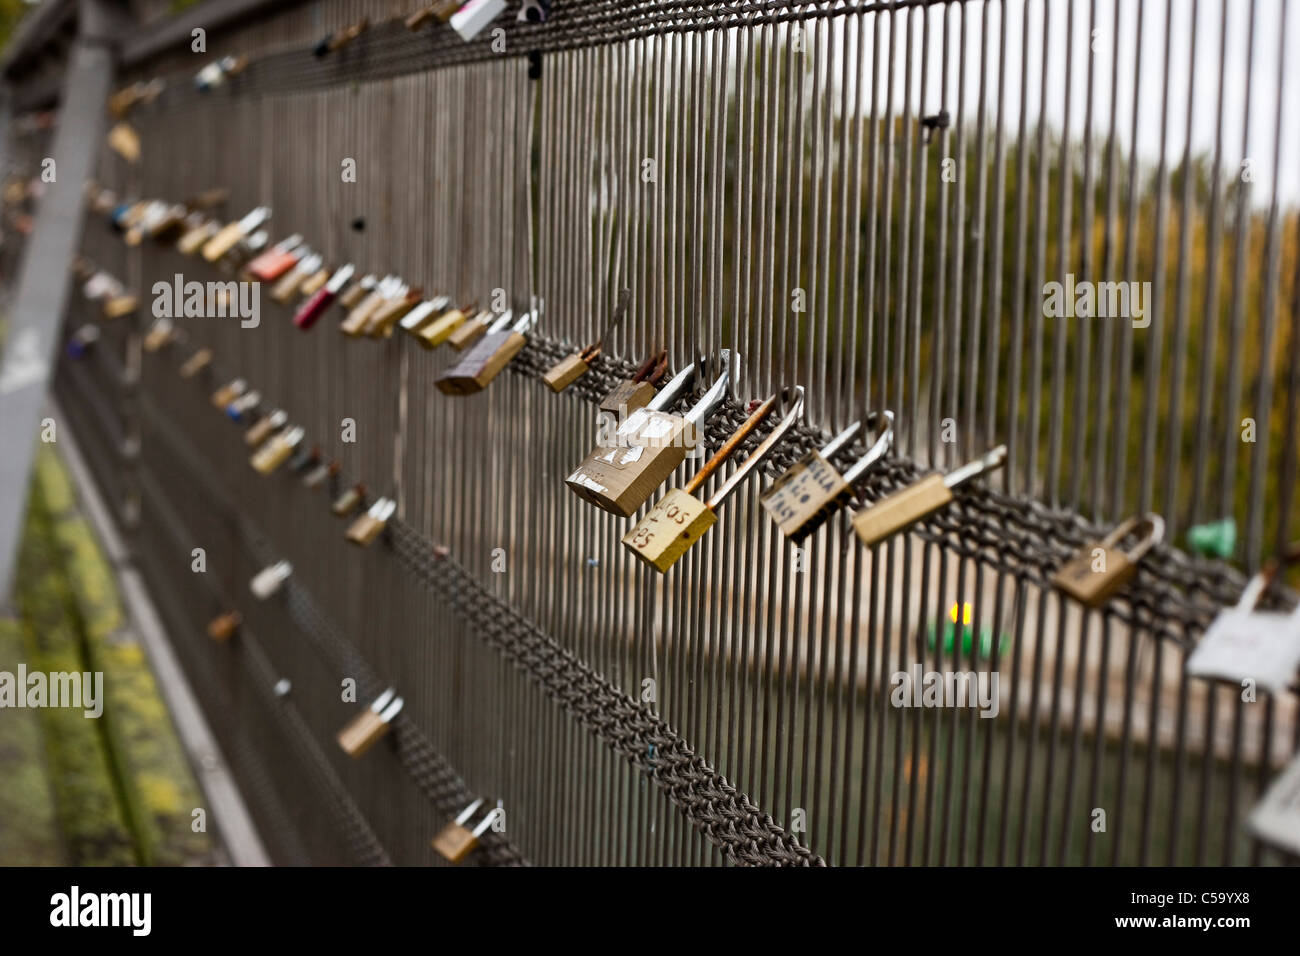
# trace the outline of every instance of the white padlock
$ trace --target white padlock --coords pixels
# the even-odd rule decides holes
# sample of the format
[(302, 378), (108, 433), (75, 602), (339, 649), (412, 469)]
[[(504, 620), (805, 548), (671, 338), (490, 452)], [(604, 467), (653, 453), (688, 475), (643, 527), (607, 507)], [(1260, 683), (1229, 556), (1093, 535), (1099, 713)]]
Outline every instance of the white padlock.
[(282, 560), (260, 571), (250, 582), (250, 589), (257, 598), (264, 600), (275, 594), (292, 572), (292, 565), (287, 561)]
[(1300, 663), (1300, 604), (1290, 612), (1258, 611), (1255, 607), (1277, 570), (1275, 563), (1252, 578), (1235, 607), (1222, 611), (1208, 629), (1187, 660), (1187, 673), (1196, 676), (1215, 678), (1240, 683), (1249, 679), (1275, 694), (1283, 694), (1294, 680)]

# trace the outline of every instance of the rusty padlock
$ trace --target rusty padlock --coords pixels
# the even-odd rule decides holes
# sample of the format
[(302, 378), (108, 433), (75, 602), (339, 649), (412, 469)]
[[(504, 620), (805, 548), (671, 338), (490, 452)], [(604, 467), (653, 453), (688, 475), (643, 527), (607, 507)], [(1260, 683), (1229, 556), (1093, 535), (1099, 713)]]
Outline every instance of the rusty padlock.
[(527, 342), (526, 333), (535, 320), (535, 313), (527, 312), (508, 330), (490, 331), (463, 357), (439, 376), (434, 383), (437, 388), (446, 394), (461, 395), (479, 392), (492, 382), (499, 373), (522, 349)]
[(618, 384), (600, 401), (598, 408), (602, 412), (617, 416), (621, 420), (638, 409), (644, 407), (654, 399), (656, 383), (661, 379), (667, 370), (668, 359), (666, 350), (662, 350), (647, 359), (637, 370), (633, 377)]

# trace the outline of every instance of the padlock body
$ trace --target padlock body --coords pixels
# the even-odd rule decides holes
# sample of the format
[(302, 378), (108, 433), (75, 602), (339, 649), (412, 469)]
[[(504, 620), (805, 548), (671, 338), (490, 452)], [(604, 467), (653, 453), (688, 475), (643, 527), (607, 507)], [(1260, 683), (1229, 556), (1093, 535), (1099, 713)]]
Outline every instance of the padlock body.
[(276, 437), (270, 440), (255, 452), (250, 459), (250, 465), (261, 474), (268, 475), (282, 465), (291, 456), (294, 446), (280, 438)]
[(220, 615), (209, 622), (207, 629), (208, 636), (213, 640), (223, 642), (229, 639), (238, 627), (242, 620), (238, 612), (230, 612)]
[[(1109, 600), (1134, 577), (1137, 567), (1120, 549), (1106, 547), (1100, 543), (1092, 543), (1084, 548), (1077, 556), (1052, 575), (1051, 581), (1055, 587), (1089, 607), (1097, 607)], [(1100, 550), (1102, 554), (1094, 556), (1094, 551)]]
[(366, 333), (372, 337), (381, 337), (391, 335), (392, 330), (397, 321), (414, 308), (419, 301), (419, 295), (404, 297), (386, 302), (373, 312), (367, 322)]
[(172, 329), (165, 324), (161, 327), (154, 325), (144, 337), (142, 345), (145, 351), (151, 353), (156, 353), (171, 341), (173, 334)]
[(433, 849), (450, 862), (454, 864), (460, 864), (478, 845), (478, 840), (468, 828), (453, 822), (444, 827), (431, 842)]
[(449, 312), (436, 318), (414, 333), (422, 346), (428, 349), (433, 349), (441, 345), (448, 340), (451, 335), (463, 326), (469, 317), (466, 312), (459, 309), (454, 309)]
[(303, 280), (299, 287), (298, 292), (304, 296), (308, 296), (312, 295), (327, 283), (330, 275), (327, 270), (323, 269)]
[(362, 546), (369, 546), (379, 535), (385, 526), (384, 522), (368, 514), (364, 514), (356, 519), (349, 527), (346, 533), (346, 537), (349, 542)]
[(275, 281), (281, 277), (298, 262), (298, 257), (293, 251), (285, 251), (271, 250), (261, 255), (248, 266), (248, 273), (258, 280), (268, 282)]
[(203, 258), (210, 262), (215, 262), (227, 253), (243, 235), (242, 230), (239, 223), (230, 223), (221, 229), (203, 245), (202, 252)]
[(360, 336), (366, 327), (371, 315), (381, 307), (386, 301), (379, 292), (371, 291), (356, 307), (351, 310), (340, 325), (340, 329), (346, 334), (353, 336)]
[(487, 332), (488, 324), (481, 321), (465, 321), (448, 336), (446, 340), (451, 347), (459, 351), (463, 351), (478, 341)]
[(548, 370), (542, 377), (542, 381), (554, 392), (561, 392), (589, 370), (589, 364), (577, 353), (566, 357)]
[(681, 489), (672, 489), (664, 496), (622, 540), (623, 544), (640, 559), (661, 573), (665, 573), (717, 520), (715, 512), (703, 502)]
[(185, 255), (193, 255), (213, 234), (213, 228), (210, 222), (185, 233), (177, 244), (178, 251)]
[(908, 527), (912, 524), (950, 503), (953, 499), (952, 491), (944, 482), (943, 475), (935, 474), (890, 495), (856, 514), (852, 520), (855, 532), (866, 546), (873, 546)]
[(372, 291), (359, 281), (351, 286), (339, 296), (339, 304), (350, 310), (360, 303)]
[(196, 375), (211, 362), (212, 354), (210, 350), (206, 349), (201, 349), (188, 359), (181, 367), (179, 373), (182, 378), (189, 379)]
[(628, 380), (619, 384), (602, 399), (598, 406), (601, 411), (616, 415), (628, 416), (633, 412), (647, 405), (654, 398), (656, 391), (653, 384)]
[(362, 755), (387, 732), (389, 727), (374, 710), (367, 708), (341, 729), (337, 736), (338, 745), (350, 756), (356, 758)]
[(253, 448), (259, 446), (270, 437), (277, 426), (271, 416), (266, 416), (250, 427), (244, 436), (246, 444)]
[(1300, 608), (1290, 614), (1268, 611), (1250, 611), (1229, 607), (1221, 612), (1206, 631), (1187, 660), (1187, 673), (1197, 676), (1221, 679), (1240, 684), (1248, 680), (1275, 694), (1284, 695), (1295, 680), (1300, 663)]
[(618, 430), (614, 444), (598, 448), (565, 480), (568, 487), (581, 497), (605, 511), (629, 518), (680, 465), (696, 442), (693, 431), (683, 417), (669, 413), (640, 409), (629, 417)]
[(306, 277), (301, 271), (294, 269), (279, 279), (270, 291), (270, 296), (273, 300), (282, 304), (287, 302), (291, 299)]
[(340, 517), (348, 516), (361, 502), (361, 494), (354, 488), (349, 488), (340, 495), (333, 503), (331, 507), (332, 513)]
[(816, 451), (812, 451), (799, 460), (768, 489), (761, 494), (760, 503), (788, 538), (797, 543), (803, 540), (819, 528), (827, 518), (847, 502), (852, 492), (850, 486), (836, 470)]
[(106, 317), (112, 319), (119, 318), (134, 312), (138, 306), (136, 296), (126, 295), (112, 297), (104, 304), (103, 311)]
[(471, 394), (480, 391), (493, 381), (497, 374), (522, 350), (527, 340), (523, 334), (511, 331), (492, 333), (481, 339), (467, 354), (435, 380), (435, 385), (446, 394)]

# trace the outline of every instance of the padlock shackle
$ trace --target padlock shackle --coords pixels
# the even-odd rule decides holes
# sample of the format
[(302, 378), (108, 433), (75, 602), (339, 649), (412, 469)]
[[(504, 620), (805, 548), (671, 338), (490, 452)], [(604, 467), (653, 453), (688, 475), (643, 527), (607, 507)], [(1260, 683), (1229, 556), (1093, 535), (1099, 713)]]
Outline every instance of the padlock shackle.
[[(1268, 560), (1262, 569), (1251, 578), (1236, 604), (1238, 610), (1248, 611), (1253, 609), (1271, 584), (1279, 571), (1284, 567), (1300, 562), (1300, 541), (1296, 541), (1285, 547), (1279, 555)], [(1291, 614), (1300, 617), (1300, 603)]]
[(370, 704), (369, 709), (378, 714), (385, 708), (394, 697), (396, 692), (394, 687), (389, 687), (384, 691)]
[(661, 411), (675, 403), (688, 386), (694, 381), (700, 361), (696, 361), (686, 366), (675, 375), (655, 396), (645, 407), (646, 411)]
[(594, 344), (598, 348), (603, 345), (606, 338), (613, 329), (622, 322), (629, 310), (631, 295), (630, 289), (624, 287), (619, 293), (610, 319)]
[(504, 331), (514, 318), (514, 314), (512, 309), (507, 309), (494, 321), (486, 328), (486, 333), (490, 334), (495, 332)]
[(1007, 446), (1003, 444), (995, 447), (980, 457), (962, 466), (947, 474), (943, 479), (945, 486), (951, 489), (959, 486), (989, 471), (995, 470), (1005, 464), (1007, 453)]
[(473, 802), (455, 818), (455, 823), (462, 826), (466, 823), (484, 802), (484, 798), (480, 797)]
[[(893, 429), (895, 417), (891, 410), (886, 409), (881, 413), (871, 412), (864, 421), (868, 424), (878, 424), (883, 422), (875, 442), (868, 450), (865, 455), (846, 472), (842, 476), (845, 482), (851, 485), (873, 465), (887, 454), (892, 447), (894, 438)], [(835, 453), (833, 449), (830, 453), (823, 451), (824, 458)]]
[(1163, 541), (1165, 532), (1165, 522), (1162, 516), (1151, 511), (1145, 514), (1132, 516), (1120, 524), (1102, 540), (1101, 546), (1108, 549), (1114, 548), (1129, 535), (1142, 531), (1141, 541), (1126, 555), (1130, 561), (1137, 562), (1149, 552), (1151, 548)]
[(661, 350), (647, 358), (634, 374), (631, 381), (637, 383), (648, 381), (652, 383), (666, 371), (667, 359), (667, 350)]
[(731, 385), (739, 377), (739, 354), (723, 348), (718, 355), (723, 369), (719, 377), (704, 395), (686, 414), (685, 419), (688, 424), (698, 429), (730, 392)]
[[(705, 504), (712, 510), (716, 510), (761, 462), (764, 457), (780, 442), (786, 433), (796, 422), (802, 411), (805, 392), (803, 386), (794, 386), (794, 401), (783, 419), (755, 450), (714, 494)], [(778, 396), (774, 395), (764, 403), (769, 412), (774, 405)], [(761, 406), (751, 417), (751, 421), (763, 411)], [(747, 426), (743, 426), (736, 436), (740, 436)], [(724, 446), (719, 455), (728, 447)]]

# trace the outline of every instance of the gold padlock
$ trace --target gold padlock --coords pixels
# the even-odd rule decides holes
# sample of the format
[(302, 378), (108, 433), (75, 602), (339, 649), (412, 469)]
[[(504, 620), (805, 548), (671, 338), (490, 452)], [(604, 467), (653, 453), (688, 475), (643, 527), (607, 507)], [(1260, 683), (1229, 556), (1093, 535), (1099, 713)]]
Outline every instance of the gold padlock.
[(621, 541), (640, 560), (664, 574), (717, 520), (716, 511), (727, 497), (737, 488), (796, 422), (803, 406), (804, 388), (796, 385), (792, 406), (778, 425), (706, 503), (693, 495), (776, 406), (777, 399), (775, 395), (764, 401), (682, 490), (674, 489), (664, 496)]
[(460, 864), (479, 844), (479, 839), (493, 823), (496, 818), (497, 810), (490, 810), (472, 830), (468, 826), (470, 820), (484, 803), (483, 798), (478, 798), (437, 834), (431, 843), (433, 849), (451, 863)]
[(378, 282), (377, 277), (368, 273), (340, 294), (338, 301), (341, 306), (350, 310), (360, 303), (365, 297), (373, 291)]
[(297, 292), (300, 296), (309, 297), (322, 288), (329, 280), (332, 273), (328, 268), (320, 267), (305, 278), (298, 287)]
[(283, 427), (287, 422), (287, 413), (282, 410), (278, 410), (262, 417), (245, 432), (244, 439), (247, 445), (251, 447), (258, 447), (271, 436), (273, 432)]
[(386, 498), (378, 498), (366, 512), (356, 519), (346, 532), (346, 540), (363, 547), (369, 546), (382, 532), (395, 511), (396, 505), (393, 500)]
[(429, 322), (442, 313), (449, 307), (451, 300), (449, 296), (441, 295), (420, 303), (404, 315), (400, 320), (399, 325), (403, 331), (416, 336)]
[(730, 349), (720, 352), (721, 374), (701, 399), (683, 416), (663, 411), (675, 403), (696, 376), (696, 364), (689, 365), (677, 374), (648, 405), (631, 413), (618, 427), (612, 439), (594, 449), (565, 482), (574, 493), (605, 511), (629, 518), (696, 448), (703, 423), (728, 394), (731, 383), (738, 374), (739, 358)]
[(265, 206), (256, 208), (240, 220), (223, 227), (202, 246), (202, 255), (208, 262), (215, 262), (223, 257), (241, 240), (253, 233), (271, 214), (270, 208)]
[(211, 402), (213, 406), (223, 411), (237, 398), (244, 394), (247, 389), (247, 382), (241, 378), (237, 378), (216, 390), (211, 397)]
[(333, 514), (338, 517), (345, 517), (353, 512), (361, 504), (366, 490), (363, 484), (358, 484), (343, 492), (332, 504), (331, 509)]
[(369, 316), (365, 332), (372, 338), (390, 337), (395, 323), (413, 310), (421, 301), (423, 293), (420, 288), (406, 290), (382, 305)]
[(1000, 445), (979, 458), (945, 475), (933, 474), (876, 502), (852, 517), (852, 525), (859, 539), (869, 546), (875, 545), (949, 504), (954, 500), (953, 489), (966, 482), (1004, 465), (1006, 457), (1006, 445)]
[(157, 318), (143, 338), (143, 350), (149, 353), (156, 353), (174, 340), (176, 331), (174, 324), (170, 318)]
[(285, 429), (268, 440), (254, 452), (250, 459), (250, 465), (260, 474), (267, 475), (281, 466), (291, 455), (306, 433), (302, 427), (294, 426)]
[(393, 298), (405, 286), (397, 276), (387, 275), (375, 285), (374, 289), (353, 307), (340, 325), (341, 332), (352, 337), (358, 337), (363, 334), (372, 314)]
[(513, 316), (512, 310), (506, 310), (499, 318), (489, 310), (482, 310), (471, 319), (463, 321), (445, 340), (452, 348), (458, 351), (462, 351), (473, 345), (495, 325), (506, 319), (506, 325)]
[(134, 313), (138, 306), (138, 299), (133, 295), (126, 294), (113, 296), (107, 299), (103, 307), (103, 314), (110, 319), (116, 319)]
[(415, 327), (407, 326), (407, 330), (412, 332), (420, 345), (428, 350), (434, 349), (446, 342), (459, 329), (463, 327), (473, 314), (474, 306), (470, 305), (462, 308), (451, 308), (429, 321)]
[(589, 370), (590, 364), (601, 352), (600, 343), (595, 343), (583, 351), (569, 355), (553, 366), (542, 376), (542, 380), (553, 392), (560, 393)]
[(819, 528), (834, 511), (846, 504), (852, 496), (854, 482), (886, 454), (892, 445), (894, 414), (887, 410), (882, 415), (870, 414), (865, 423), (883, 422), (878, 438), (862, 459), (842, 475), (829, 463), (853, 438), (864, 425), (862, 420), (845, 429), (819, 450), (808, 452), (759, 496), (760, 503), (791, 541), (799, 543)]
[(388, 732), (392, 720), (403, 708), (403, 699), (397, 696), (394, 688), (389, 687), (363, 711), (341, 729), (337, 735), (337, 741), (341, 749), (349, 756), (355, 759), (360, 757)]
[[(1132, 517), (1122, 523), (1101, 541), (1090, 544), (1052, 575), (1051, 580), (1055, 587), (1089, 607), (1098, 607), (1106, 602), (1136, 576), (1139, 561), (1164, 537), (1165, 523), (1160, 515), (1148, 513), (1139, 517)], [(1136, 546), (1127, 552), (1119, 547), (1126, 537), (1140, 532), (1140, 538)]]
[(461, 359), (435, 379), (434, 385), (445, 394), (460, 395), (476, 393), (492, 382), (499, 373), (522, 349), (527, 342), (525, 334), (533, 322), (535, 314), (530, 312), (524, 314), (509, 330), (491, 331), (486, 335)]
[(598, 408), (602, 412), (618, 416), (622, 419), (632, 412), (649, 404), (655, 398), (655, 385), (667, 371), (667, 353), (664, 349), (649, 358), (637, 370), (633, 377), (617, 385), (600, 401)]
[(230, 611), (217, 616), (210, 621), (207, 627), (207, 634), (212, 640), (223, 642), (229, 639), (242, 623), (242, 616), (236, 611)]
[(318, 271), (323, 260), (320, 255), (305, 249), (297, 263), (276, 281), (270, 292), (270, 298), (281, 304), (287, 304), (292, 300), (308, 277)]
[(200, 348), (180, 366), (179, 373), (183, 379), (191, 379), (211, 363), (213, 356), (212, 350), (205, 348)]

